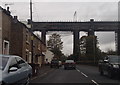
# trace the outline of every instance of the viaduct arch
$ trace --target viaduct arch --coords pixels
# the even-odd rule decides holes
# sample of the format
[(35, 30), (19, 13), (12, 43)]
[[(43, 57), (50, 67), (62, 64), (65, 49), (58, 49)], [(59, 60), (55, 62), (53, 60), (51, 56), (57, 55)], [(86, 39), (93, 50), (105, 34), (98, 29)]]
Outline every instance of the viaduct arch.
[(33, 26), (32, 31), (41, 31), (42, 35), (42, 40), (45, 44), (46, 40), (46, 32), (49, 31), (69, 31), (73, 32), (74, 39), (73, 40), (74, 44), (73, 45), (73, 55), (78, 56), (79, 56), (80, 52), (79, 45), (79, 32), (82, 31), (88, 32), (88, 36), (91, 35), (95, 35), (95, 31), (113, 31), (117, 34), (116, 38), (117, 38), (116, 40), (117, 54), (120, 55), (120, 22), (116, 21), (94, 21), (94, 19), (90, 19), (90, 21), (86, 22), (32, 22)]

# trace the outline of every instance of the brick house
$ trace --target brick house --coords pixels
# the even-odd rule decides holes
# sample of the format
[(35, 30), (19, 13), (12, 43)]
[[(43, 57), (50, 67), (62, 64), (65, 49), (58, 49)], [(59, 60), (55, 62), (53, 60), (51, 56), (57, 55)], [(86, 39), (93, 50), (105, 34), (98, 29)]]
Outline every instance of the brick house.
[[(42, 66), (40, 65), (44, 64), (44, 58), (45, 60), (44, 56), (45, 57), (42, 53), (46, 51), (46, 47), (45, 45), (37, 36), (30, 32), (30, 28), (29, 28), (24, 24), (17, 19), (17, 16), (14, 16), (14, 19), (10, 13), (9, 8), (6, 9), (8, 10), (6, 10), (1, 7), (0, 8), (0, 54), (5, 54), (16, 55), (20, 56), (24, 59), (29, 63), (39, 64), (37, 65)], [(33, 37), (33, 47), (32, 47), (32, 43), (31, 42), (32, 39), (31, 34)], [(32, 49), (33, 48), (33, 59), (32, 57)], [(33, 63), (32, 61), (33, 60)]]
[(41, 65), (40, 66), (45, 62), (43, 61), (45, 56), (41, 53), (44, 51), (42, 48), (44, 45), (40, 39), (35, 35), (33, 33), (33, 48), (34, 60), (33, 58), (34, 63)]
[(30, 45), (31, 46), (28, 38), (29, 36), (28, 30), (26, 26), (22, 23), (18, 21), (16, 15), (13, 19), (11, 27), (11, 33), (10, 37), (11, 35), (10, 39), (10, 43), (11, 41), (10, 46), (10, 54), (12, 55), (16, 55), (20, 56), (26, 60), (28, 63), (29, 61), (28, 57), (27, 59), (29, 51), (31, 51)]
[(9, 54), (9, 49), (10, 51), (9, 47), (10, 43), (10, 32), (11, 24), (12, 16), (10, 14), (9, 7), (6, 9), (8, 10), (6, 10), (1, 7), (0, 8), (0, 54)]
[(2, 9), (0, 7), (0, 54), (2, 54)]
[[(41, 67), (42, 62), (43, 64), (44, 56), (42, 54), (42, 52), (46, 51), (45, 50), (45, 46), (42, 42), (37, 36), (30, 32), (30, 29), (24, 24), (18, 21), (16, 16), (15, 16), (12, 23), (11, 32), (11, 37), (10, 42), (11, 40), (10, 50), (11, 48), (10, 54), (18, 55), (23, 57), (28, 63), (32, 63), (39, 64)], [(31, 43), (32, 45), (31, 41), (33, 37), (33, 63), (32, 60), (32, 49), (31, 45), (32, 47)], [(32, 38), (31, 36), (32, 34)]]

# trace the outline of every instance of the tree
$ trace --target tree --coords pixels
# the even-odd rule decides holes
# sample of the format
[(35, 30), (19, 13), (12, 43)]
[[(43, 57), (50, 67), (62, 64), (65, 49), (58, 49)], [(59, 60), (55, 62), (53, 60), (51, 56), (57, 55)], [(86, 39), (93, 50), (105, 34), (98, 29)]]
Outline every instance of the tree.
[(110, 55), (116, 55), (118, 53), (116, 51), (112, 51), (114, 50), (109, 48), (107, 50), (107, 54)]
[(81, 55), (83, 55), (83, 57), (87, 57), (82, 59), (93, 60), (91, 61), (95, 60), (93, 61), (98, 61), (101, 56), (101, 50), (100, 50), (98, 45), (99, 43), (97, 39), (97, 36), (85, 36), (81, 37), (80, 41), (80, 45)]
[(60, 57), (62, 55), (62, 51), (61, 51), (63, 48), (63, 43), (61, 39), (61, 36), (59, 34), (55, 33), (50, 36), (48, 42), (47, 40), (47, 45), (52, 52), (53, 52), (55, 56)]

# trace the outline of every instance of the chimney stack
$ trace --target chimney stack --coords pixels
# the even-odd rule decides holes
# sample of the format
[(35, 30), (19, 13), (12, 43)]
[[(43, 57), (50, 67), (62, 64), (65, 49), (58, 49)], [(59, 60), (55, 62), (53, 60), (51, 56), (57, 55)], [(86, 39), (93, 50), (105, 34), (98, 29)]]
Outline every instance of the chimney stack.
[(14, 22), (17, 23), (18, 21), (18, 17), (16, 16), (14, 16)]
[(8, 6), (7, 8), (7, 12), (10, 16), (10, 14), (11, 13)]

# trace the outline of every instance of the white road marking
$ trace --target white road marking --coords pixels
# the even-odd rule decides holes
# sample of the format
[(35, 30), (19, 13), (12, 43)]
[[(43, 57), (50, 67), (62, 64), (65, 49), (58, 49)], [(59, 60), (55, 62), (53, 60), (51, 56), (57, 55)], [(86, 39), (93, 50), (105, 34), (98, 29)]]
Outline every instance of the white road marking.
[(96, 81), (92, 80), (91, 81), (97, 85), (99, 85)]
[(89, 77), (87, 75), (80, 71), (80, 70), (76, 69), (78, 72), (81, 72), (82, 75), (86, 77)]
[[(89, 77), (84, 73), (79, 70), (79, 69), (75, 69), (79, 72), (81, 72), (82, 75), (86, 77)], [(99, 85), (96, 81), (92, 80), (91, 81), (97, 85)]]
[(86, 77), (89, 77), (87, 75), (82, 72), (80, 73)]
[(76, 69), (79, 73), (81, 71), (77, 69)]

